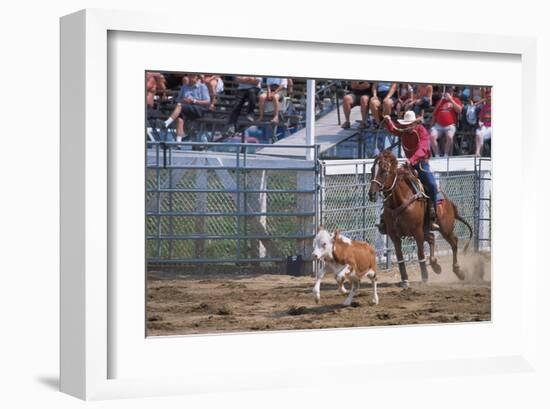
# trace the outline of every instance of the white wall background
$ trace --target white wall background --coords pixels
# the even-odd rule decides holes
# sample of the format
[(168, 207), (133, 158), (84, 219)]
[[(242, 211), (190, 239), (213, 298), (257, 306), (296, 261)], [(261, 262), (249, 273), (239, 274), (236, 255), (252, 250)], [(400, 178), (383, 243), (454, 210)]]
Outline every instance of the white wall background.
[[(390, 28), (396, 24), (403, 28), (536, 36), (538, 40), (538, 76), (537, 113), (539, 134), (525, 136), (524, 145), (537, 138), (544, 147), (533, 152), (534, 160), (544, 160), (548, 151), (547, 134), (550, 57), (550, 32), (544, 2), (525, 0), (521, 2), (491, 4), (473, 0), (446, 3), (439, 1), (414, 2), (403, 0), (388, 2), (359, 1), (315, 3), (280, 0), (272, 6), (266, 2), (240, 0), (203, 2), (165, 1), (152, 3), (140, 0), (78, 1), (42, 2), (22, 0), (3, 4), (0, 14), (1, 73), (0, 124), (1, 134), (0, 254), (2, 258), (0, 289), (0, 405), (5, 408), (34, 407), (70, 408), (83, 406), (84, 403), (57, 392), (58, 368), (58, 298), (59, 294), (58, 259), (59, 60), (59, 17), (82, 8), (149, 9), (153, 6), (181, 14), (183, 25), (186, 18), (202, 18), (207, 25), (209, 13), (226, 14), (238, 24), (246, 24), (246, 16), (255, 16), (284, 28), (285, 24), (298, 24), (306, 19), (316, 20), (328, 30), (345, 30), (346, 19)], [(153, 406), (198, 408), (215, 407), (263, 408), (298, 407), (331, 407), (354, 406), (475, 408), (488, 407), (547, 407), (550, 400), (541, 377), (526, 374), (448, 379), (427, 383), (422, 382), (367, 385), (360, 391), (335, 390), (329, 385), (320, 385), (319, 390), (293, 390), (211, 395), (92, 403), (95, 407), (148, 408)], [(545, 291), (547, 281), (538, 285), (538, 302), (542, 311), (550, 311)], [(540, 333), (542, 345), (549, 345), (548, 328), (541, 317)], [(538, 235), (538, 251), (542, 260), (544, 237), (540, 228)], [(544, 368), (549, 368), (548, 355), (543, 349)], [(521, 190), (512, 189), (511, 194), (519, 194)], [(539, 216), (540, 223), (549, 223)], [(314, 11), (309, 4), (316, 4)]]

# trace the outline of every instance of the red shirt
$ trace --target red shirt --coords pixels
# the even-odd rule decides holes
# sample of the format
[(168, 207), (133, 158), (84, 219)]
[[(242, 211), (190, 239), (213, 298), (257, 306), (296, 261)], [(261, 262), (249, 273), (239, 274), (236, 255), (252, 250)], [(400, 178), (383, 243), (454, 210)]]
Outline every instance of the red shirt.
[[(458, 114), (454, 109), (452, 103), (442, 98), (441, 101), (436, 108), (433, 114), (436, 123), (442, 126), (446, 126), (453, 125), (457, 124), (458, 120)], [(463, 106), (459, 98), (452, 96), (453, 100), (459, 105), (463, 108)]]
[(413, 166), (422, 160), (429, 159), (431, 155), (430, 150), (429, 134), (422, 124), (418, 124), (415, 126), (403, 126), (399, 124), (394, 124), (394, 122), (390, 120), (386, 120), (385, 125), (389, 132), (401, 138), (401, 141), (405, 154), (409, 161)]
[(491, 127), (491, 105), (489, 104), (484, 104), (481, 108), (479, 114), (479, 121), (486, 127)]

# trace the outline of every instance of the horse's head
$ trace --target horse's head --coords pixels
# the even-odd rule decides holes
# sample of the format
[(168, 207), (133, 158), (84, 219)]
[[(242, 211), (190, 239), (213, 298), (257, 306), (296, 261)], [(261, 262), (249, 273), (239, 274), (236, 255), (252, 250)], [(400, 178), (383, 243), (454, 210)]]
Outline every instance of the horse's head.
[(391, 151), (385, 150), (378, 155), (373, 163), (371, 170), (371, 181), (369, 191), (369, 200), (375, 201), (378, 193), (386, 189), (389, 189), (395, 178), (397, 167), (397, 160)]

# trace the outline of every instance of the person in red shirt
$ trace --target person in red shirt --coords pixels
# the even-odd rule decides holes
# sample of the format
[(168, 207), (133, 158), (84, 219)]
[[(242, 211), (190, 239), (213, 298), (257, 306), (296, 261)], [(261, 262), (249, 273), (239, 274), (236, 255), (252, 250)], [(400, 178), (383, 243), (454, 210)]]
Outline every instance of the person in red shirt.
[(422, 184), (433, 205), (429, 207), (431, 224), (430, 229), (434, 230), (438, 229), (437, 220), (437, 204), (443, 198), (438, 191), (436, 180), (429, 167), (429, 159), (431, 155), (430, 148), (430, 138), (426, 129), (422, 124), (422, 117), (417, 117), (413, 110), (409, 110), (404, 115), (403, 120), (397, 120), (397, 124), (392, 121), (389, 115), (384, 115), (384, 123), (387, 130), (394, 135), (400, 137), (402, 147), (410, 165), (415, 169)]
[(462, 103), (459, 98), (453, 95), (455, 90), (453, 86), (447, 87), (446, 91), (435, 107), (432, 118), (432, 126), (430, 132), (431, 145), (434, 152), (437, 156), (441, 156), (438, 140), (442, 135), (445, 135), (445, 145), (444, 154), (449, 157), (452, 153), (453, 145), (453, 139), (455, 134), (459, 116), (462, 111), (463, 107)]
[(479, 121), (479, 127), (476, 131), (476, 148), (475, 155), (480, 156), (482, 147), (484, 142), (491, 140), (491, 96), (490, 89), (488, 93), (486, 90), (485, 99), (485, 103), (481, 107), (478, 115)]

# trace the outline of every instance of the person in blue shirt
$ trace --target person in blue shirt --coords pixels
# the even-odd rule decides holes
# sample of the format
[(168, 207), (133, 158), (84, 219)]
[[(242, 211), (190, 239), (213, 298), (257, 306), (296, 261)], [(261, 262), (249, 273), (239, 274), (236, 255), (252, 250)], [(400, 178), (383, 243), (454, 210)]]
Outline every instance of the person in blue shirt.
[(175, 109), (165, 123), (166, 128), (176, 119), (176, 141), (181, 142), (184, 137), (184, 132), (185, 120), (191, 120), (201, 118), (208, 109), (210, 104), (210, 96), (207, 86), (201, 82), (198, 74), (189, 74), (186, 80), (180, 89), (178, 96), (176, 98), (177, 104)]

